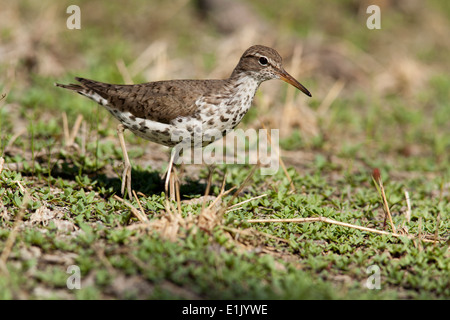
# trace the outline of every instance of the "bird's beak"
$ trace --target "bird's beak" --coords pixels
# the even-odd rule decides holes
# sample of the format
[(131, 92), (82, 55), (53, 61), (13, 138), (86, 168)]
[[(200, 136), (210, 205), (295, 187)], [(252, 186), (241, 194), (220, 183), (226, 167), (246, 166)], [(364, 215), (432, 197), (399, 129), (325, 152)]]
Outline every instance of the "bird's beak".
[(283, 69), (277, 70), (279, 72), (277, 72), (282, 80), (292, 85), (310, 97), (312, 96), (310, 92), (301, 84)]

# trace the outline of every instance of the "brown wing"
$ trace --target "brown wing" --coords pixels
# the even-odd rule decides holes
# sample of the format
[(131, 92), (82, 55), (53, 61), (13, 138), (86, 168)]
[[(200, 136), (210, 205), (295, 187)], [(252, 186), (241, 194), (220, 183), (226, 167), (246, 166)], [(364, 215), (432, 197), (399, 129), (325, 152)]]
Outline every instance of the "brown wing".
[(168, 123), (179, 116), (192, 116), (196, 113), (197, 109), (194, 102), (205, 93), (201, 91), (203, 80), (180, 80), (162, 81), (131, 85), (120, 85), (104, 83), (92, 80), (76, 77), (75, 79), (81, 83), (81, 85), (58, 85), (58, 86), (77, 91), (81, 93), (84, 91), (91, 91), (96, 93), (108, 101), (108, 106), (123, 111), (128, 111), (137, 117), (148, 119), (164, 123)]

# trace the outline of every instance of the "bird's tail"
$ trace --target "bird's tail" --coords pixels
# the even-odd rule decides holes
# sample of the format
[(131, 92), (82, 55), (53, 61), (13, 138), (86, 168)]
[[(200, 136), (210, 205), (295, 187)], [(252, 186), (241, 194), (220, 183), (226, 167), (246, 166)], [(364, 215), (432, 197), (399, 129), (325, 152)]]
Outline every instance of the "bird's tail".
[(95, 91), (95, 86), (98, 82), (91, 80), (86, 79), (77, 77), (74, 78), (81, 83), (81, 85), (75, 84), (66, 84), (68, 85), (63, 84), (55, 83), (55, 86), (74, 91), (78, 92), (78, 93), (91, 99), (104, 106), (108, 104), (107, 99), (102, 96), (101, 92), (99, 93), (96, 89)]
[(54, 83), (55, 86), (71, 90), (76, 91), (81, 91), (85, 89), (81, 86), (76, 84), (70, 84), (66, 85), (64, 84)]

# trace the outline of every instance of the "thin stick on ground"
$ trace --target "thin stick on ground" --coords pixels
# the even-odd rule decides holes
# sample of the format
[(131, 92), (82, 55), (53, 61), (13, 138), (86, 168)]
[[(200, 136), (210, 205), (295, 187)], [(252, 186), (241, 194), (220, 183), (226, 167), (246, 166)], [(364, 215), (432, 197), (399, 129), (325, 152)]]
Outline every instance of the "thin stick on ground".
[(67, 145), (71, 147), (74, 143), (82, 122), (83, 118), (83, 117), (80, 113), (77, 117), (74, 125), (71, 132), (70, 133), (69, 140), (67, 141)]
[(411, 206), (409, 193), (406, 189), (405, 191), (405, 196), (407, 207), (406, 214), (405, 212), (406, 219), (408, 223), (410, 222), (412, 210), (411, 212)]
[(330, 89), (329, 91), (317, 109), (317, 112), (318, 116), (323, 118), (328, 112), (331, 105), (335, 100), (338, 96), (344, 87), (346, 82), (341, 79), (338, 79)]
[(132, 191), (133, 195), (137, 202), (140, 209), (142, 215), (145, 216), (145, 213), (140, 202), (139, 198), (138, 198), (136, 193), (133, 189)]
[(438, 240), (439, 229), (440, 219), (440, 212), (438, 212), (436, 220), (436, 227), (434, 235), (435, 242), (436, 241)]
[(143, 214), (132, 205), (128, 202), (121, 198), (116, 195), (114, 195), (114, 198), (122, 203), (131, 209), (131, 211), (136, 218), (138, 218), (139, 221), (143, 222), (147, 222), (149, 221), (146, 215), (144, 214)]
[(373, 171), (372, 177), (378, 190), (381, 195), (386, 214), (389, 219), (390, 223), (393, 233), (397, 233), (396, 230), (395, 226), (393, 222), (388, 203), (386, 197), (383, 184), (382, 182), (381, 175), (379, 169), (375, 168)]
[(129, 85), (134, 84), (134, 83), (130, 74), (122, 58), (118, 60), (116, 60), (116, 65), (123, 79), (125, 84)]
[(226, 210), (227, 206), (222, 207), (217, 210), (213, 207), (225, 196), (235, 189), (235, 186), (225, 192), (226, 178), (225, 174), (224, 176), (221, 189), (219, 195), (210, 203), (208, 207), (204, 208), (202, 205), (202, 210), (198, 218), (197, 226), (204, 230), (211, 231), (214, 227), (218, 225)]
[(419, 217), (418, 222), (418, 235), (417, 237), (418, 241), (417, 245), (420, 252), (422, 249), (422, 245), (421, 241), (426, 239), (423, 239), (422, 236), (422, 217)]
[(253, 176), (257, 168), (258, 169), (260, 167), (260, 163), (258, 160), (258, 163), (254, 165), (252, 169), (244, 181), (238, 189), (233, 195), (231, 199), (228, 202), (225, 208), (224, 207), (224, 211), (229, 207), (234, 200), (236, 198)]
[(68, 120), (66, 112), (63, 112), (62, 115), (63, 126), (64, 140), (64, 141), (67, 146), (70, 136), (68, 124)]
[(82, 123), (81, 130), (82, 134), (81, 139), (81, 149), (80, 153), (83, 157), (86, 153), (86, 149), (87, 131), (87, 125), (86, 121), (83, 121)]
[(270, 234), (259, 231), (255, 229), (239, 229), (231, 227), (225, 226), (220, 226), (223, 230), (231, 232), (238, 234), (241, 234), (250, 236), (254, 236), (254, 234), (255, 234), (259, 235), (285, 243), (289, 243), (290, 241)]
[(383, 185), (381, 184), (380, 186), (383, 203), (388, 217), (389, 219), (390, 224), (393, 232), (396, 233), (396, 228), (393, 222), (388, 203), (386, 197)]
[(19, 137), (27, 132), (27, 130), (26, 128), (22, 128), (12, 136), (10, 140), (8, 142), (5, 148), (6, 149), (10, 148), (13, 144)]
[(228, 212), (239, 209), (242, 205), (251, 201), (267, 196), (267, 194), (263, 194), (258, 196), (257, 196), (238, 203), (228, 207), (227, 212)]
[[(396, 237), (406, 237), (410, 239), (417, 238), (412, 235), (404, 235), (396, 233), (386, 232), (388, 231), (379, 230), (372, 228), (365, 227), (342, 222), (328, 218), (319, 216), (320, 217), (303, 218), (281, 219), (250, 219), (245, 222), (252, 223), (302, 223), (319, 222), (323, 222), (331, 224), (334, 224), (346, 227), (357, 229), (363, 231), (371, 232), (383, 235), (388, 235)], [(422, 238), (421, 240), (427, 242), (432, 242), (434, 243), (438, 241), (425, 239)], [(419, 231), (419, 238), (421, 238), (421, 234)]]
[(75, 139), (77, 135), (81, 125), (83, 119), (83, 115), (79, 114), (76, 119), (73, 127), (71, 131), (69, 131), (68, 119), (67, 116), (66, 112), (63, 112), (62, 115), (63, 125), (64, 139), (64, 143), (66, 147), (69, 147), (74, 145)]
[(211, 202), (207, 209), (212, 209), (221, 198), (225, 196), (235, 189), (237, 187), (233, 187), (225, 191), (226, 180), (226, 176), (225, 174), (222, 183), (221, 189), (219, 194), (214, 201)]

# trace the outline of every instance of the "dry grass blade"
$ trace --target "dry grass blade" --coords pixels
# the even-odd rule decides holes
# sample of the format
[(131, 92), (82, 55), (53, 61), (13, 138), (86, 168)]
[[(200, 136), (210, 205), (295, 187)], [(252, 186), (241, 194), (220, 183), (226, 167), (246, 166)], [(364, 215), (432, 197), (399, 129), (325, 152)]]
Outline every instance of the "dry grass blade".
[(337, 80), (331, 88), (326, 96), (319, 106), (317, 110), (317, 113), (319, 117), (324, 117), (328, 112), (329, 108), (334, 101), (338, 96), (344, 87), (346, 83), (342, 80)]
[[(144, 70), (152, 63), (162, 56), (166, 54), (168, 45), (165, 41), (155, 41), (150, 44), (134, 62), (130, 65), (128, 69), (132, 77), (135, 76)], [(155, 77), (156, 78), (160, 77), (160, 75), (156, 74)]]
[(4, 163), (5, 161), (3, 157), (0, 157), (0, 174), (1, 174), (3, 169)]
[(70, 138), (69, 128), (68, 124), (68, 120), (66, 112), (63, 112), (62, 115), (63, 127), (64, 137), (64, 141), (67, 146), (67, 144)]
[[(294, 78), (298, 78), (299, 72), (297, 71), (301, 70), (301, 62), (302, 58), (303, 48), (301, 44), (296, 44), (296, 45), (293, 51), (291, 62), (290, 70), (292, 70), (291, 74)], [(283, 113), (282, 120), (288, 118), (286, 112), (286, 110), (288, 106), (292, 106), (294, 103), (294, 99), (296, 90), (297, 89), (292, 86), (287, 87), (286, 98), (286, 102), (283, 109)], [(287, 123), (282, 123), (282, 126), (287, 125)]]
[(6, 149), (10, 148), (13, 144), (19, 137), (27, 132), (27, 130), (26, 128), (22, 128), (12, 136), (10, 140), (8, 142), (5, 148)]
[(207, 209), (212, 209), (221, 199), (223, 197), (227, 195), (236, 188), (234, 187), (233, 187), (226, 191), (224, 189), (225, 184), (225, 180), (224, 178), (224, 182), (220, 192), (218, 196), (215, 200), (211, 202)]
[(135, 216), (137, 218), (142, 222), (147, 222), (149, 221), (146, 215), (144, 214), (143, 214), (128, 202), (125, 200), (121, 198), (116, 195), (114, 195), (114, 198), (119, 201), (131, 209), (131, 211)]
[(439, 211), (436, 219), (436, 227), (434, 237), (435, 241), (438, 241), (439, 228), (440, 222), (440, 213)]
[(386, 214), (389, 219), (390, 223), (393, 233), (397, 232), (394, 224), (392, 218), (389, 208), (385, 193), (384, 188), (382, 181), (381, 176), (379, 169), (375, 168), (373, 171), (372, 177), (379, 192), (381, 196)]
[(70, 134), (69, 139), (67, 142), (67, 145), (70, 146), (74, 145), (75, 139), (75, 138), (77, 135), (80, 128), (83, 117), (81, 114), (79, 114), (76, 119), (75, 123)]
[(130, 85), (134, 83), (130, 74), (122, 58), (116, 61), (116, 63), (117, 67), (124, 81), (124, 84)]
[(239, 209), (239, 207), (243, 205), (244, 204), (257, 199), (267, 196), (267, 194), (261, 194), (263, 195), (256, 196), (236, 204), (229, 207), (228, 206), (227, 212), (228, 212)]
[(18, 185), (20, 190), (21, 190), (22, 193), (26, 194), (27, 192), (26, 190), (22, 185), (20, 181), (12, 181), (14, 182)]
[(204, 208), (202, 204), (202, 210), (198, 217), (198, 224), (199, 228), (207, 231), (211, 231), (214, 227), (220, 223), (221, 219), (226, 211), (226, 206), (219, 209), (215, 208), (216, 204), (225, 196), (235, 189), (235, 187), (225, 191), (226, 180), (226, 176), (224, 174), (221, 190), (218, 196), (212, 201), (208, 207)]
[(207, 209), (211, 209), (220, 201), (222, 197), (228, 194), (236, 188), (237, 187), (233, 187), (226, 191), (225, 192), (226, 179), (226, 175), (224, 175), (222, 182), (221, 190), (219, 194), (214, 201), (211, 202)]
[(145, 216), (145, 213), (140, 202), (139, 198), (137, 196), (135, 191), (133, 189), (132, 191), (133, 195), (137, 202), (140, 209), (142, 215)]
[(66, 147), (73, 146), (75, 141), (75, 137), (76, 137), (80, 128), (83, 118), (84, 117), (80, 114), (78, 115), (74, 125), (71, 132), (69, 130), (68, 120), (66, 112), (62, 112), (63, 125), (64, 139), (64, 143)]
[(259, 231), (255, 229), (245, 229), (243, 230), (225, 226), (221, 226), (222, 229), (226, 231), (238, 234), (246, 235), (251, 236), (258, 235), (272, 239), (282, 242), (287, 243), (289, 243), (289, 240), (288, 240), (275, 236)]
[[(412, 235), (404, 235), (396, 233), (393, 233), (385, 231), (351, 224), (342, 222), (328, 218), (319, 216), (320, 217), (303, 218), (281, 219), (250, 219), (246, 221), (249, 223), (300, 223), (321, 222), (328, 223), (356, 229), (369, 232), (397, 237), (406, 237), (410, 239), (417, 238)], [(425, 239), (420, 240), (427, 242), (432, 242), (434, 243), (439, 241)], [(419, 232), (418, 238), (421, 239), (421, 233)], [(419, 224), (421, 223), (419, 218)]]
[(226, 210), (243, 189), (253, 176), (255, 172), (260, 166), (260, 162), (258, 160), (258, 163), (254, 165), (252, 169), (244, 181), (239, 188), (233, 195), (232, 197), (227, 204), (227, 205), (224, 209), (224, 213)]
[(410, 221), (412, 212), (411, 210), (411, 206), (409, 192), (405, 190), (405, 200), (406, 198), (407, 209), (405, 213), (406, 219), (409, 224)]

